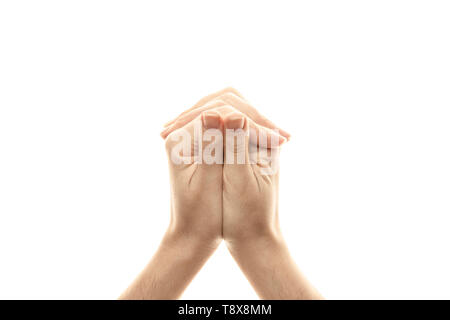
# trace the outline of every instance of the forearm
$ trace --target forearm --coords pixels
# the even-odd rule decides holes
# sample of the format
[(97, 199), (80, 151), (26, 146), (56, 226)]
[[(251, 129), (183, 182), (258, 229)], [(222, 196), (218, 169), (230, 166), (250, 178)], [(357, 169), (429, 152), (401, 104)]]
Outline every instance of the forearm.
[(135, 280), (118, 299), (175, 299), (179, 298), (188, 285), (213, 252), (217, 244), (205, 242), (200, 239), (193, 238), (189, 238), (177, 232), (168, 231), (164, 237), (159, 248), (151, 260), (148, 264)]
[(261, 299), (323, 299), (319, 293), (308, 281), (300, 271), (292, 258), (282, 237), (275, 234), (254, 239), (248, 239), (242, 242), (238, 241), (227, 242), (227, 245), (232, 255)]

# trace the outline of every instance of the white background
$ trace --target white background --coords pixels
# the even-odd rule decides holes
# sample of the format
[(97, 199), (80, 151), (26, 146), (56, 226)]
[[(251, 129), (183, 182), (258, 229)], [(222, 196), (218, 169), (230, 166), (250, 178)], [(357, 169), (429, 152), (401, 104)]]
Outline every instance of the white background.
[[(448, 1), (226, 1), (2, 1), (0, 5), (0, 298), (116, 298), (153, 255), (169, 220), (169, 187), (165, 150), (159, 133), (165, 123), (205, 95), (231, 85), (241, 91), (262, 113), (292, 134), (292, 140), (283, 148), (281, 174), (281, 215), (284, 234), (297, 263), (326, 298), (450, 298), (450, 168), (450, 6)], [(183, 298), (257, 298), (223, 245), (187, 289)]]

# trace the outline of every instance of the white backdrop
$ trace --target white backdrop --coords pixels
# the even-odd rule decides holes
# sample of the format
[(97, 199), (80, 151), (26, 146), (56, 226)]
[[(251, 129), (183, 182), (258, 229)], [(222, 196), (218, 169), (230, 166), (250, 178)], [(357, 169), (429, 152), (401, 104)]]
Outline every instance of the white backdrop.
[[(446, 1), (226, 1), (1, 1), (0, 6), (0, 298), (116, 298), (152, 256), (167, 225), (169, 210), (168, 174), (163, 142), (159, 135), (162, 125), (205, 95), (231, 85), (241, 91), (262, 113), (292, 134), (292, 140), (283, 148), (281, 170), (281, 224), (292, 254), (302, 269), (326, 298), (450, 298), (449, 216), (450, 212), (450, 4)], [(183, 298), (257, 298), (223, 245), (187, 289)]]

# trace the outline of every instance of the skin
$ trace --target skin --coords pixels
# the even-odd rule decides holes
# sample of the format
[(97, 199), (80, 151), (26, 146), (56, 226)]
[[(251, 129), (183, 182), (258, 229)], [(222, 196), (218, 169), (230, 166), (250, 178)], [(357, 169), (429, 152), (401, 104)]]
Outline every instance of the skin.
[[(150, 262), (120, 298), (125, 299), (177, 299), (224, 238), (230, 252), (261, 299), (322, 299), (320, 295), (301, 273), (290, 255), (280, 231), (278, 213), (278, 188), (279, 172), (269, 175), (263, 173), (272, 152), (279, 151), (276, 146), (271, 144), (273, 138), (278, 139), (281, 145), (291, 137), (286, 131), (280, 129), (258, 112), (235, 89), (227, 88), (202, 99), (195, 105), (167, 124), (161, 136), (166, 139), (166, 148), (169, 158), (177, 143), (172, 140), (183, 131), (188, 132), (193, 136), (195, 125), (200, 126), (204, 129), (217, 129), (223, 133), (223, 159), (236, 158), (237, 151), (243, 149), (238, 147), (238, 138), (230, 138), (225, 134), (227, 129), (242, 129), (245, 134), (244, 139), (245, 164), (229, 163), (211, 165), (203, 163), (175, 164), (169, 159), (169, 166), (171, 186), (171, 222), (158, 250)], [(191, 158), (195, 152), (195, 142), (191, 141)], [(263, 140), (259, 139), (259, 132), (264, 132), (268, 137)], [(202, 141), (204, 147), (217, 141)], [(249, 159), (257, 157), (257, 163), (250, 163)], [(234, 148), (225, 148), (233, 143)], [(249, 147), (259, 145), (259, 149)]]
[[(223, 173), (223, 236), (229, 250), (260, 298), (265, 299), (318, 299), (322, 298), (316, 289), (311, 285), (300, 271), (291, 256), (282, 235), (279, 223), (278, 202), (279, 170), (274, 174), (264, 174), (263, 168), (267, 168), (265, 164), (268, 158), (260, 155), (263, 148), (255, 150), (258, 156), (256, 164), (252, 164), (247, 161), (243, 164), (224, 164)], [(244, 115), (233, 111), (224, 118), (224, 129), (239, 129), (248, 130), (248, 122)], [(249, 152), (249, 138), (245, 139), (246, 160), (250, 157)], [(225, 148), (225, 152), (235, 152), (236, 148)], [(269, 155), (276, 150), (266, 150)]]
[[(157, 252), (149, 263), (135, 280), (120, 297), (120, 299), (178, 299), (182, 293), (220, 243), (222, 239), (222, 176), (223, 166), (219, 164), (198, 164), (193, 162), (194, 152), (194, 139), (191, 143), (191, 164), (175, 164), (170, 160), (171, 154), (177, 142), (169, 137), (166, 141), (166, 150), (168, 154), (171, 190), (171, 217), (169, 226)], [(195, 125), (201, 126), (203, 130), (208, 129), (221, 128), (220, 115), (213, 111), (206, 111), (178, 131), (184, 130), (193, 136)], [(203, 141), (204, 147), (213, 142)], [(173, 131), (171, 135), (176, 135), (177, 131)], [(183, 152), (180, 156), (187, 156)]]
[(217, 109), (219, 107), (232, 106), (235, 111), (241, 113), (247, 117), (248, 121), (248, 126), (255, 132), (255, 136), (249, 138), (255, 143), (259, 143), (257, 139), (261, 130), (267, 138), (266, 145), (270, 147), (271, 139), (272, 137), (276, 137), (280, 145), (290, 139), (290, 134), (278, 127), (265, 117), (259, 113), (256, 109), (247, 102), (238, 91), (232, 88), (227, 88), (202, 99), (195, 105), (193, 107), (182, 113), (175, 119), (167, 123), (165, 128), (161, 133), (162, 138), (166, 138), (173, 132), (183, 127), (187, 124), (192, 121), (205, 111)]

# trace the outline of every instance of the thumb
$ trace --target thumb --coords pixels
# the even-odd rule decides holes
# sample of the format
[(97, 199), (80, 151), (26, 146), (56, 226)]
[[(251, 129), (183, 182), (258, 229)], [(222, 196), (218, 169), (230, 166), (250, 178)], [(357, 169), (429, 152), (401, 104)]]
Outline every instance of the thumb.
[(242, 113), (233, 112), (226, 115), (223, 120), (224, 126), (224, 161), (225, 165), (233, 166), (239, 169), (238, 167), (249, 164), (249, 131), (248, 120)]

